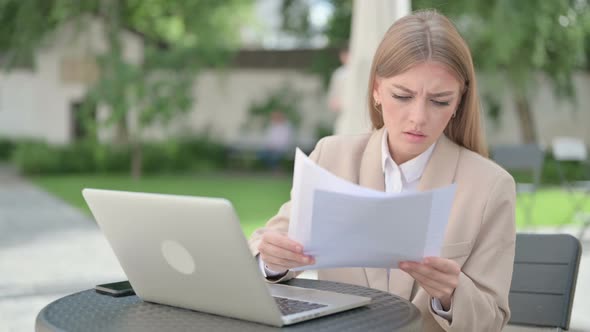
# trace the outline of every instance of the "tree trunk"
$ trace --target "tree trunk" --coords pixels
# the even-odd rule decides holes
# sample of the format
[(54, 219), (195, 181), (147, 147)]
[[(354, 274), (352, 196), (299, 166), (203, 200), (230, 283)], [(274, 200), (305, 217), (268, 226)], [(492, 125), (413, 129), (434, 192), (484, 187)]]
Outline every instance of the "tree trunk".
[(516, 110), (520, 125), (521, 134), (521, 138), (523, 143), (537, 143), (537, 133), (535, 123), (534, 116), (530, 108), (530, 105), (528, 101), (525, 96), (516, 96), (515, 105), (516, 103)]
[(142, 150), (141, 143), (134, 140), (131, 143), (131, 175), (134, 180), (139, 180), (142, 175)]
[(117, 145), (125, 145), (129, 143), (129, 135), (127, 126), (125, 122), (127, 120), (123, 119), (121, 120), (115, 124), (115, 135), (114, 140)]

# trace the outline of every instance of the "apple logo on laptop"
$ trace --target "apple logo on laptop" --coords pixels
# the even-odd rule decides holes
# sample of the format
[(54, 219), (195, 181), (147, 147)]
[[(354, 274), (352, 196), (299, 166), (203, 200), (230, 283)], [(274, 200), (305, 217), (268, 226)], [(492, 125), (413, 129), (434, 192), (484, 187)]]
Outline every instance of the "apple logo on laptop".
[(188, 275), (194, 273), (195, 269), (195, 265), (193, 257), (190, 254), (187, 249), (177, 242), (170, 240), (164, 240), (161, 245), (161, 249), (163, 256), (168, 264), (174, 269), (184, 274)]

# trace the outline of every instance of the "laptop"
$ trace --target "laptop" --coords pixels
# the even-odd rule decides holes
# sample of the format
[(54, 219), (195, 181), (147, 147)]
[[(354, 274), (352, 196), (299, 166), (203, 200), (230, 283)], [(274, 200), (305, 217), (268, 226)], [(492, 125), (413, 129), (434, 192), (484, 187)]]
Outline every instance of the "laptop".
[(288, 325), (365, 305), (371, 302), (370, 298), (278, 284), (270, 284), (265, 281), (258, 264), (250, 251), (232, 204), (227, 199), (141, 193), (93, 189), (84, 189), (82, 193), (93, 215), (111, 246), (134, 290), (142, 300), (276, 326)]

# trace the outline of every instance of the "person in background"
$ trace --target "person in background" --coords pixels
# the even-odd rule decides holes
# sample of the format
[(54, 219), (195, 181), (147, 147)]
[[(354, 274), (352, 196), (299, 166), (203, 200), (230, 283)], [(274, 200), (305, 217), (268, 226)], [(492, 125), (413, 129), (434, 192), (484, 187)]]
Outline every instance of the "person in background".
[(328, 91), (328, 107), (330, 111), (334, 112), (335, 116), (334, 128), (339, 120), (343, 110), (345, 91), (345, 83), (347, 78), (349, 53), (348, 45), (347, 44), (339, 49), (339, 60), (341, 64), (332, 74), (330, 79)]
[(264, 147), (260, 154), (260, 159), (262, 160), (266, 167), (276, 172), (280, 170), (280, 163), (287, 153), (291, 151), (294, 142), (293, 133), (293, 129), (291, 124), (283, 112), (279, 111), (273, 111), (270, 115), (270, 120), (264, 136)]
[[(368, 82), (367, 104), (373, 127), (372, 133), (352, 136), (330, 136), (319, 141), (310, 156), (317, 164), (340, 177), (366, 187), (387, 192), (402, 193), (427, 190), (455, 184), (456, 190), (440, 257), (427, 257), (421, 261), (404, 261), (395, 269), (364, 268), (318, 269), (318, 279), (360, 285), (390, 292), (413, 302), (421, 310), (424, 331), (500, 331), (510, 318), (508, 299), (513, 269), (515, 246), (515, 180), (503, 169), (488, 159), (483, 130), (480, 123), (481, 109), (473, 63), (469, 48), (450, 20), (435, 11), (420, 11), (399, 19), (387, 31), (375, 53)], [(292, 268), (314, 264), (314, 258), (306, 254), (303, 246), (287, 236), (291, 204), (287, 201), (263, 228), (255, 231), (250, 240), (250, 249), (259, 261), (261, 272), (269, 282), (281, 282), (297, 276)], [(390, 221), (402, 224), (413, 220), (400, 220), (392, 213)]]

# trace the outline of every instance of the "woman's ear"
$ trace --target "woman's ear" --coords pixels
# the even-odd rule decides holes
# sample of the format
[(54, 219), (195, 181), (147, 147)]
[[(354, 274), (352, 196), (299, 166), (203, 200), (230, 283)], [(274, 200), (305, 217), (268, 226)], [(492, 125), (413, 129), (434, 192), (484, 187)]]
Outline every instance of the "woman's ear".
[(375, 78), (373, 85), (373, 90), (372, 92), (374, 101), (378, 103), (381, 103), (379, 92), (379, 85), (380, 81), (379, 78)]

